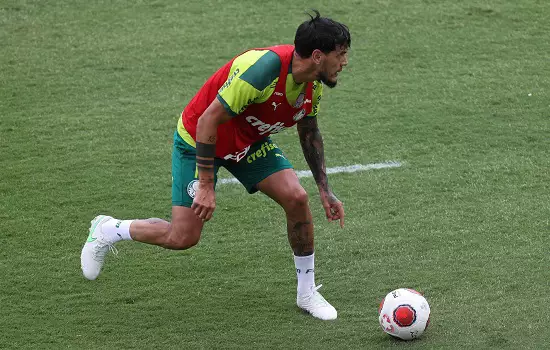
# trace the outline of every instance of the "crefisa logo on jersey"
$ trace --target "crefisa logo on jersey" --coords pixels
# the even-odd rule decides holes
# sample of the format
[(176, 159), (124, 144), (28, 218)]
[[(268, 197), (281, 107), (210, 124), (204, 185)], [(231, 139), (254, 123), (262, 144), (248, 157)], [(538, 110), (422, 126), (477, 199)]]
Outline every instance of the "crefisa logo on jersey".
[(188, 184), (187, 188), (187, 192), (190, 197), (194, 199), (199, 186), (199, 181), (197, 180), (193, 180)]

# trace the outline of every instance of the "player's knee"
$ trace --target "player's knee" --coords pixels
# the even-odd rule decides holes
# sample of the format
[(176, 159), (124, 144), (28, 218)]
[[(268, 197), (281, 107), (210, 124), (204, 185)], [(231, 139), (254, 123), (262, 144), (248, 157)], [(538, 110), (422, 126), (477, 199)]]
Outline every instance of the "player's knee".
[(201, 228), (176, 228), (172, 227), (171, 233), (169, 239), (168, 245), (170, 249), (179, 250), (183, 250), (188, 249), (198, 244), (200, 240), (201, 232)]
[(285, 211), (290, 212), (301, 211), (308, 208), (309, 200), (308, 195), (304, 188), (301, 186), (289, 192), (286, 199), (285, 204), (286, 202)]

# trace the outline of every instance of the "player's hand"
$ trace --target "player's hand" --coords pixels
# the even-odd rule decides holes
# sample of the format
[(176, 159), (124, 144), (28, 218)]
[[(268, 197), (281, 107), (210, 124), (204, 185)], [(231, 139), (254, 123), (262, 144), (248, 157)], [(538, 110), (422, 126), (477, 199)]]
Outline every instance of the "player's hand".
[(211, 219), (216, 206), (215, 199), (215, 193), (213, 185), (209, 183), (200, 183), (191, 207), (194, 211), (197, 216), (204, 221), (207, 221)]
[(327, 191), (321, 190), (320, 192), (320, 196), (322, 204), (325, 210), (326, 216), (329, 222), (339, 220), (341, 228), (345, 227), (344, 226), (344, 216), (345, 216), (343, 204), (334, 194), (331, 190)]

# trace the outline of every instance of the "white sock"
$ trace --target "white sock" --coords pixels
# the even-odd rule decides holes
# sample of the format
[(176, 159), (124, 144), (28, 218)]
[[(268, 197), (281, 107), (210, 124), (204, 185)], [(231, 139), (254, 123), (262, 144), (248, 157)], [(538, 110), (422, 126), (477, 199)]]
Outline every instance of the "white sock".
[(127, 220), (111, 219), (103, 224), (101, 228), (102, 231), (105, 235), (108, 240), (113, 242), (117, 242), (121, 240), (132, 240), (131, 236), (129, 231), (130, 225), (134, 220)]
[(298, 285), (297, 288), (298, 295), (304, 295), (310, 294), (315, 286), (314, 273), (314, 254), (307, 256), (294, 256), (294, 258), (296, 269)]

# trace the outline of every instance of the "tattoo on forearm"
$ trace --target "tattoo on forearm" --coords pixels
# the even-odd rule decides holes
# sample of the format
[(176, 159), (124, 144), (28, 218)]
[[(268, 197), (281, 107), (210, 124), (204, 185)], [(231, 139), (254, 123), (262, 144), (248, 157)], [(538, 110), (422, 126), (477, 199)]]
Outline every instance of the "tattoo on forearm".
[(214, 168), (212, 167), (203, 166), (198, 164), (197, 167), (199, 170), (207, 172), (212, 173), (214, 172)]
[[(205, 183), (212, 184), (214, 183), (214, 179), (213, 175), (212, 177), (206, 177), (200, 176), (199, 181), (199, 182), (204, 184)], [(212, 172), (211, 172), (212, 174), (214, 173)]]
[(201, 174), (200, 179), (206, 180), (203, 173), (208, 173), (208, 177), (214, 173), (215, 144), (209, 144), (198, 142), (196, 144), (196, 161), (197, 167)]
[(212, 158), (206, 158), (196, 155), (196, 160), (197, 168), (202, 171), (210, 172), (214, 173), (214, 159)]
[(210, 136), (208, 139), (209, 142), (215, 143), (216, 141), (216, 136)]
[(196, 159), (197, 164), (208, 166), (213, 166), (214, 164), (214, 159), (212, 158), (204, 158), (197, 156)]
[(326, 173), (326, 166), (325, 164), (323, 140), (316, 122), (303, 123), (298, 125), (298, 131), (304, 156), (312, 172), (314, 178), (319, 187), (325, 190), (328, 190), (328, 179)]

